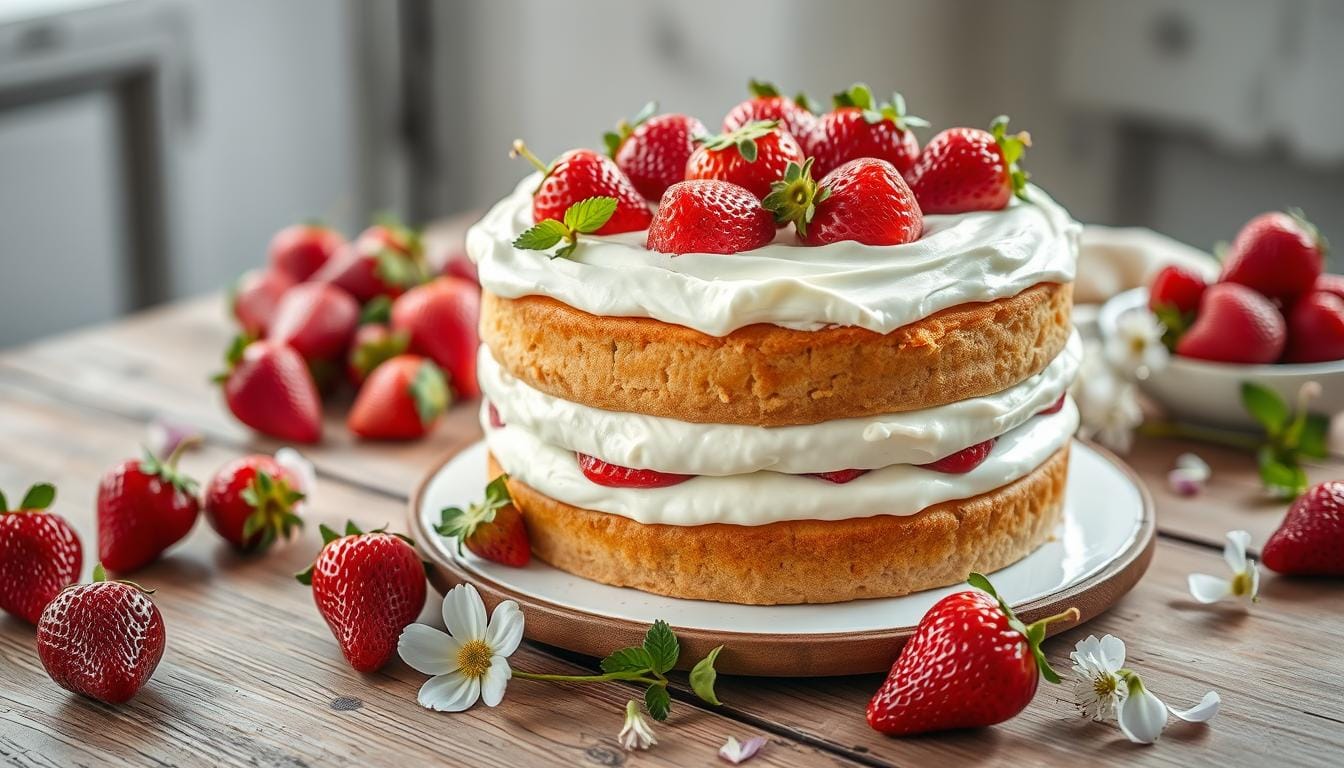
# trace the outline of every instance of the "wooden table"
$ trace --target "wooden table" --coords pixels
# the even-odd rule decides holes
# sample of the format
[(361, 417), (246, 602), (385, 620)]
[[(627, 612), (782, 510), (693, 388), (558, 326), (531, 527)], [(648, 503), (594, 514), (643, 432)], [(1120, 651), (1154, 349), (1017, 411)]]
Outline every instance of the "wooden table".
[[(0, 616), (0, 759), (17, 766), (358, 765), (710, 765), (726, 737), (768, 736), (769, 744), (752, 765), (1114, 764), (1338, 765), (1344, 755), (1344, 620), (1339, 583), (1266, 577), (1262, 602), (1252, 609), (1196, 606), (1186, 595), (1185, 575), (1196, 570), (1220, 574), (1223, 532), (1246, 527), (1259, 544), (1276, 527), (1284, 506), (1261, 500), (1251, 457), (1214, 447), (1173, 442), (1140, 442), (1131, 458), (1156, 498), (1161, 535), (1152, 567), (1138, 587), (1101, 618), (1046, 642), (1048, 656), (1062, 670), (1075, 642), (1090, 633), (1120, 635), (1149, 687), (1173, 703), (1191, 704), (1210, 688), (1220, 691), (1225, 707), (1210, 727), (1173, 725), (1152, 748), (1130, 745), (1113, 725), (1091, 724), (1077, 716), (1068, 687), (1043, 684), (1033, 704), (1014, 721), (986, 730), (906, 740), (887, 739), (867, 728), (863, 710), (879, 676), (830, 679), (721, 679), (721, 707), (702, 706), (682, 685), (670, 720), (657, 728), (660, 744), (650, 752), (625, 754), (615, 740), (624, 701), (639, 694), (621, 684), (569, 686), (513, 681), (502, 706), (453, 715), (428, 712), (414, 702), (424, 677), (397, 661), (378, 674), (362, 675), (347, 667), (305, 588), (292, 579), (320, 547), (316, 522), (404, 526), (407, 493), (432, 461), (477, 439), (474, 410), (457, 406), (431, 440), (405, 445), (360, 445), (348, 438), (332, 408), (326, 444), (307, 452), (319, 469), (320, 485), (303, 537), (260, 558), (238, 557), (203, 523), (164, 559), (135, 576), (156, 594), (168, 628), (168, 650), (151, 683), (125, 707), (106, 706), (67, 693), (49, 681), (35, 656), (32, 627)], [(92, 503), (101, 471), (138, 451), (148, 419), (162, 417), (195, 425), (209, 436), (206, 447), (185, 457), (183, 467), (203, 481), (229, 457), (278, 447), (233, 422), (209, 382), (229, 334), (220, 298), (192, 301), (0, 354), (0, 484), (13, 498), (36, 479), (60, 486), (55, 509), (74, 523), (86, 545), (86, 574), (96, 554)], [(1177, 453), (1195, 449), (1216, 468), (1208, 492), (1193, 499), (1175, 498), (1162, 480)], [(526, 643), (512, 659), (518, 669), (576, 672), (595, 668), (593, 660)], [(1344, 462), (1313, 467), (1313, 480), (1344, 476)], [(437, 622), (438, 600), (433, 596), (422, 617)]]

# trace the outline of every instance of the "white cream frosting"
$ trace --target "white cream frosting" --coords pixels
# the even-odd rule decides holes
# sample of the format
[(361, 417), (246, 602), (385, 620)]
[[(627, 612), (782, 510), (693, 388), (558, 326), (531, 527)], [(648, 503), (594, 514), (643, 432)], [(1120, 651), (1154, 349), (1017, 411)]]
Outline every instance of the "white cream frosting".
[(673, 256), (646, 250), (644, 231), (602, 237), (584, 236), (573, 258), (552, 259), (544, 252), (513, 249), (512, 240), (532, 224), (530, 193), (539, 181), (533, 174), (467, 232), (467, 252), (476, 263), (483, 288), (507, 299), (541, 294), (597, 316), (648, 317), (719, 336), (758, 322), (811, 331), (828, 325), (859, 326), (883, 334), (955, 305), (1010, 297), (1040, 282), (1072, 282), (1075, 272), (1080, 225), (1039, 188), (1029, 187), (1030, 204), (1015, 199), (1004, 210), (924, 216), (924, 234), (917, 242), (896, 246), (869, 246), (850, 241), (821, 246), (797, 246), (791, 230), (782, 228), (774, 242), (760, 249), (731, 255), (692, 254)]
[(609, 411), (578, 404), (540, 392), (503, 370), (485, 346), (480, 347), (477, 371), (482, 390), (507, 424), (522, 426), (543, 442), (590, 455), (621, 466), (684, 474), (723, 476), (766, 470), (789, 473), (823, 472), (844, 469), (875, 469), (896, 464), (925, 464), (1012, 430), (1058, 400), (1075, 376), (1082, 359), (1082, 343), (1076, 332), (1064, 350), (1040, 373), (1002, 392), (927, 409), (872, 417), (843, 419), (802, 426), (773, 427), (693, 423), (648, 415)]
[(496, 429), (486, 426), (487, 445), (506, 472), (551, 498), (582, 508), (620, 515), (644, 524), (697, 525), (716, 523), (759, 525), (778, 521), (806, 519), (835, 520), (886, 514), (910, 515), (939, 502), (973, 497), (1010, 483), (1038, 467), (1068, 441), (1078, 425), (1078, 411), (1070, 399), (1059, 413), (1035, 417), (1001, 437), (983, 463), (965, 474), (945, 474), (903, 463), (875, 470), (846, 484), (836, 484), (814, 477), (766, 471), (721, 477), (701, 476), (673, 486), (647, 489), (611, 488), (593, 483), (584, 476), (572, 451), (545, 442), (523, 427), (511, 425)]

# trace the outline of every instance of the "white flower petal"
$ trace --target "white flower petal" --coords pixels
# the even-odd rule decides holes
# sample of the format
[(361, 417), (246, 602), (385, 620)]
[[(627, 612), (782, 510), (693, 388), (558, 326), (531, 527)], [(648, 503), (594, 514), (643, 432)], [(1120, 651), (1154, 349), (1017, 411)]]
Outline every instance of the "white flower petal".
[(1117, 715), (1118, 725), (1127, 738), (1136, 743), (1151, 744), (1157, 740), (1166, 724), (1168, 712), (1164, 703), (1154, 695), (1139, 685), (1137, 687), (1131, 686), (1129, 694), (1120, 705)]
[(1249, 564), (1249, 570), (1251, 578), (1251, 589), (1247, 598), (1254, 602), (1258, 597), (1260, 582), (1260, 572), (1258, 564), (1253, 562)]
[(523, 635), (524, 625), (524, 617), (515, 601), (507, 600), (499, 603), (493, 611), (487, 630), (487, 643), (496, 655), (507, 658), (516, 650)]
[(1224, 558), (1230, 570), (1236, 575), (1246, 570), (1247, 562), (1246, 554), (1251, 538), (1249, 532), (1242, 530), (1236, 530), (1226, 533), (1227, 540), (1224, 550)]
[(461, 644), (446, 633), (424, 624), (412, 623), (404, 629), (398, 640), (398, 652), (403, 661), (419, 672), (430, 675), (442, 675), (458, 670), (457, 654)]
[(1232, 594), (1232, 588), (1230, 580), (1203, 574), (1196, 573), (1188, 575), (1188, 584), (1190, 593), (1194, 599), (1201, 603), (1208, 604), (1215, 603), (1226, 598)]
[(298, 451), (290, 447), (283, 447), (276, 452), (274, 457), (277, 464), (286, 469), (292, 476), (297, 485), (297, 489), (305, 495), (304, 501), (297, 505), (301, 507), (312, 503), (312, 498), (317, 489), (317, 475), (313, 464)]
[(754, 757), (767, 742), (767, 738), (763, 736), (757, 736), (740, 743), (730, 735), (719, 751), (720, 757), (733, 764), (739, 764)]
[(1219, 694), (1215, 691), (1209, 691), (1197, 705), (1185, 710), (1179, 710), (1168, 706), (1169, 713), (1186, 722), (1205, 722), (1213, 718), (1219, 710), (1221, 701)]
[(1106, 671), (1112, 673), (1118, 672), (1124, 666), (1126, 655), (1126, 648), (1123, 640), (1107, 633), (1099, 642), (1099, 657), (1103, 663)]
[(1094, 635), (1090, 635), (1076, 643), (1075, 649), (1070, 655), (1076, 664), (1083, 665), (1084, 659), (1097, 658), (1101, 658), (1101, 641)]
[(1186, 472), (1192, 477), (1202, 482), (1207, 480), (1211, 477), (1212, 471), (1210, 465), (1198, 455), (1193, 453), (1182, 453), (1175, 459), (1175, 467)]
[(497, 655), (492, 657), (490, 666), (486, 673), (481, 681), (481, 699), (488, 706), (493, 707), (498, 705), (503, 698), (507, 684), (511, 677), (511, 668), (507, 661), (504, 657)]
[(418, 695), (418, 701), (424, 707), (438, 711), (459, 712), (470, 708), (480, 696), (481, 687), (479, 679), (469, 678), (459, 672), (454, 672), (436, 676), (429, 679), (421, 688)]
[(442, 612), (445, 625), (449, 633), (461, 643), (486, 639), (487, 621), (483, 601), (472, 584), (459, 584), (451, 589), (444, 598)]

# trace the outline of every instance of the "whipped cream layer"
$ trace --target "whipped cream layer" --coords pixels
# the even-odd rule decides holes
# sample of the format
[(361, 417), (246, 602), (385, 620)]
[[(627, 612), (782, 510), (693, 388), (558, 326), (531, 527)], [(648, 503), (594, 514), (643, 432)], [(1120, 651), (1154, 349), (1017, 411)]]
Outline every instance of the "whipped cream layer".
[(644, 524), (695, 525), (713, 524), (760, 525), (779, 521), (809, 519), (834, 520), (883, 515), (910, 515), (939, 502), (976, 497), (1025, 476), (1066, 444), (1078, 425), (1078, 411), (1070, 398), (1059, 413), (1036, 417), (1001, 437), (985, 461), (967, 474), (948, 474), (904, 464), (878, 469), (845, 484), (835, 484), (819, 478), (767, 471), (720, 477), (697, 477), (674, 486), (647, 489), (611, 488), (591, 482), (580, 470), (574, 452), (543, 441), (527, 429), (513, 424), (497, 429), (484, 424), (488, 447), (506, 472), (549, 497), (580, 508), (620, 515)]
[(880, 416), (834, 420), (810, 425), (778, 427), (692, 423), (648, 415), (609, 411), (578, 404), (538, 391), (502, 369), (485, 346), (480, 347), (477, 370), (481, 388), (506, 424), (521, 426), (547, 444), (591, 455), (620, 466), (683, 474), (722, 476), (769, 470), (788, 473), (826, 472), (844, 469), (876, 469), (896, 464), (926, 464), (1009, 431), (1055, 403), (1073, 381), (1082, 360), (1082, 341), (1075, 332), (1065, 349), (1040, 373), (1005, 391), (927, 409)]
[(1039, 188), (1029, 187), (1030, 204), (1014, 199), (1005, 209), (952, 215), (925, 215), (922, 239), (900, 246), (869, 246), (850, 241), (820, 246), (797, 246), (792, 229), (782, 228), (772, 243), (760, 249), (731, 255), (690, 254), (675, 256), (645, 250), (645, 231), (601, 237), (583, 235), (573, 258), (551, 259), (545, 252), (514, 249), (512, 241), (533, 224), (530, 193), (540, 181), (534, 173), (467, 232), (467, 249), (485, 289), (506, 299), (542, 294), (594, 315), (651, 318), (719, 336), (759, 322), (808, 331), (831, 325), (858, 326), (883, 334), (953, 306), (1010, 297), (1038, 283), (1073, 281), (1081, 226)]

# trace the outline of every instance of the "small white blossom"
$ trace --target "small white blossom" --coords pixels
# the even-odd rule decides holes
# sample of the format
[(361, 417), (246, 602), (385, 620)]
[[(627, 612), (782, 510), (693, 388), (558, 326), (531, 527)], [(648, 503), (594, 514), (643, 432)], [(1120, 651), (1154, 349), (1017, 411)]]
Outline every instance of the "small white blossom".
[(639, 706), (636, 701), (630, 700), (627, 704), (624, 724), (618, 735), (618, 741), (626, 751), (636, 750), (646, 750), (657, 744), (657, 740), (650, 726), (639, 711)]
[(1079, 432), (1083, 437), (1096, 440), (1107, 447), (1120, 453), (1127, 453), (1132, 446), (1134, 430), (1143, 422), (1143, 413), (1139, 403), (1136, 386), (1131, 382), (1120, 379), (1106, 362), (1096, 341), (1086, 345), (1082, 367), (1074, 386), (1073, 396), (1078, 406), (1081, 420)]
[(1125, 646), (1122, 640), (1108, 634), (1101, 638), (1091, 635), (1078, 643), (1070, 656), (1073, 663), (1073, 671), (1077, 679), (1074, 683), (1075, 700), (1084, 716), (1099, 722), (1113, 719), (1117, 707), (1123, 700), (1126, 693), (1126, 685), (1120, 675), (1125, 661)]
[(1202, 458), (1192, 453), (1184, 453), (1177, 457), (1174, 468), (1168, 472), (1168, 484), (1173, 492), (1182, 496), (1194, 496), (1201, 492), (1205, 484), (1211, 476), (1211, 468)]
[(484, 604), (473, 585), (463, 584), (452, 588), (444, 598), (442, 612), (448, 634), (423, 624), (410, 624), (402, 633), (398, 642), (398, 652), (405, 662), (418, 671), (433, 676), (419, 689), (418, 700), (422, 706), (439, 711), (459, 712), (468, 709), (479, 699), (492, 708), (501, 701), (512, 672), (507, 659), (519, 646), (524, 630), (524, 618), (516, 602), (507, 600), (498, 604), (487, 622)]
[(741, 742), (729, 735), (726, 742), (720, 749), (718, 755), (724, 760), (733, 764), (739, 764), (754, 757), (767, 742), (766, 737), (760, 736), (754, 737)]
[(1142, 380), (1165, 368), (1169, 362), (1170, 352), (1161, 341), (1166, 328), (1153, 314), (1145, 309), (1133, 309), (1122, 314), (1117, 318), (1115, 331), (1106, 339), (1105, 356), (1111, 366), (1127, 378)]
[(1257, 602), (1260, 577), (1257, 563), (1246, 555), (1251, 535), (1243, 529), (1226, 533), (1227, 542), (1224, 549), (1224, 559), (1232, 574), (1230, 579), (1200, 573), (1190, 574), (1188, 578), (1189, 591), (1196, 601), (1207, 604), (1215, 603), (1230, 597)]

